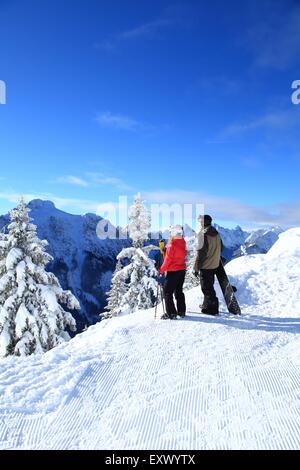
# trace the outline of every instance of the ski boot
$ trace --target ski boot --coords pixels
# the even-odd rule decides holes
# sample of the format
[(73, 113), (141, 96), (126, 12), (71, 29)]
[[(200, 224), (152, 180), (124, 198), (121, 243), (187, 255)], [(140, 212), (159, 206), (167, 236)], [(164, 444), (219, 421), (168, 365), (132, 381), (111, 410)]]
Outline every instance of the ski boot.
[(174, 315), (169, 315), (166, 313), (164, 313), (161, 317), (162, 321), (163, 320), (171, 319), (170, 320), (176, 319), (176, 316)]
[(183, 318), (187, 315), (186, 314), (185, 312), (179, 313), (179, 311), (177, 315), (182, 318)]
[(219, 302), (217, 298), (214, 302), (207, 303), (206, 305), (202, 306), (201, 311), (202, 313), (210, 315), (215, 316), (219, 314)]

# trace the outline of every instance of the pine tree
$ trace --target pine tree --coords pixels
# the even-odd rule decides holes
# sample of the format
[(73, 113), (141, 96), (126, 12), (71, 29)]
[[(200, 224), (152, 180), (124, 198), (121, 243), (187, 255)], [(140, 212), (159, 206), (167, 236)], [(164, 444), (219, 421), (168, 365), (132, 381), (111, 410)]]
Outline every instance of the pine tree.
[(36, 226), (32, 224), (28, 214), (30, 210), (26, 207), (22, 199), (17, 208), (10, 212), (11, 222), (8, 228), (8, 235), (2, 236), (0, 242), (0, 356), (15, 355), (28, 355), (47, 351), (70, 337), (64, 328), (69, 327), (71, 331), (76, 331), (76, 322), (70, 313), (64, 310), (62, 304), (71, 309), (80, 309), (79, 303), (70, 291), (64, 291), (61, 287), (58, 280), (53, 273), (46, 272), (45, 267), (53, 258), (45, 251), (47, 241), (38, 239), (36, 232)]
[(109, 292), (107, 293), (108, 297), (107, 298), (108, 302), (105, 308), (106, 312), (100, 315), (104, 319), (110, 318), (117, 315), (121, 312), (121, 306), (123, 298), (127, 291), (128, 287), (126, 283), (126, 279), (124, 279), (124, 274), (122, 271), (122, 265), (120, 260), (118, 260), (112, 279), (111, 288)]
[(157, 288), (157, 273), (154, 262), (148, 255), (151, 250), (159, 248), (152, 245), (144, 246), (146, 239), (147, 241), (151, 222), (148, 212), (142, 201), (140, 194), (134, 197), (134, 203), (129, 209), (129, 223), (127, 230), (132, 241), (133, 246), (122, 250), (117, 257), (119, 264), (128, 263), (114, 275), (113, 280), (115, 284), (119, 282), (124, 292), (125, 287), (126, 292), (121, 295), (115, 310), (109, 310), (107, 315), (113, 316), (123, 311), (131, 313), (137, 310), (146, 309), (153, 307), (153, 303)]
[(137, 194), (134, 199), (134, 204), (129, 208), (128, 215), (130, 223), (127, 228), (130, 237), (133, 243), (133, 247), (137, 249), (143, 247), (145, 242), (148, 238), (148, 234), (150, 227), (151, 223), (150, 216), (147, 209), (142, 202), (141, 195)]
[(188, 239), (186, 239), (187, 245), (187, 251), (186, 266), (187, 266), (184, 286), (184, 290), (188, 290), (194, 287), (199, 286), (199, 278), (195, 277), (194, 274), (194, 264), (196, 259), (197, 253), (197, 243), (198, 245), (197, 237), (191, 237)]

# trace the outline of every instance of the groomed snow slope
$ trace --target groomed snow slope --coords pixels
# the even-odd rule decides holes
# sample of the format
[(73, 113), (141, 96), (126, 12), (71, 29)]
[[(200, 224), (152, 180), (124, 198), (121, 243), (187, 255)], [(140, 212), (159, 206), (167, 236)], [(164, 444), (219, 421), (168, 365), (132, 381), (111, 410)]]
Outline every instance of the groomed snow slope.
[(187, 293), (188, 318), (175, 321), (154, 321), (154, 310), (140, 312), (97, 324), (67, 343), (42, 356), (25, 358), (9, 358), (0, 360), (0, 448), (5, 449), (268, 449), (300, 449), (300, 319), (299, 287), (300, 283), (300, 229), (293, 229), (284, 233), (267, 255), (255, 255), (234, 260), (227, 267), (228, 272), (237, 274), (233, 280), (238, 287), (243, 313), (241, 317), (226, 315), (224, 304), (221, 305), (222, 314), (215, 318), (199, 314), (200, 288), (193, 289)]

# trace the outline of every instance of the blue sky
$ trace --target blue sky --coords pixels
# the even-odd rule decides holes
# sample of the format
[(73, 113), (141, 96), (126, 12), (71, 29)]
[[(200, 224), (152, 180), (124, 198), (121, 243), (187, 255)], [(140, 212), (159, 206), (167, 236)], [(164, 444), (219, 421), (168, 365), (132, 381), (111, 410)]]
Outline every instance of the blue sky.
[(62, 209), (73, 213), (100, 212), (109, 203), (117, 203), (119, 194), (131, 196), (139, 191), (148, 202), (204, 203), (206, 212), (211, 213), (219, 223), (230, 225), (280, 224), (284, 226), (300, 225), (300, 188), (299, 181), (300, 159), (300, 107), (291, 103), (291, 83), (300, 77), (300, 3), (292, 0), (209, 1), (87, 0), (0, 0), (0, 79), (6, 83), (6, 105), (0, 105), (0, 214), (13, 207), (19, 195), (51, 199)]

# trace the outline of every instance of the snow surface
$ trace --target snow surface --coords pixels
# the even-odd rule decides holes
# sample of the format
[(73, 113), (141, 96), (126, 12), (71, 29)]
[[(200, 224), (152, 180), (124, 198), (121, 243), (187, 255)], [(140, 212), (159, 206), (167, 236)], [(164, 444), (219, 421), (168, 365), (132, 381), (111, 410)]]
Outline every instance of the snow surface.
[(222, 301), (220, 317), (211, 317), (199, 314), (199, 303), (203, 300), (198, 286), (187, 293), (188, 314), (186, 318), (174, 321), (154, 320), (154, 308), (104, 321), (43, 355), (17, 358), (13, 357), (0, 360), (0, 449), (233, 449), (300, 449), (300, 319), (300, 228), (284, 232), (268, 254), (246, 256), (232, 261), (226, 267), (238, 289), (238, 296), (244, 315), (237, 317), (228, 314)]

